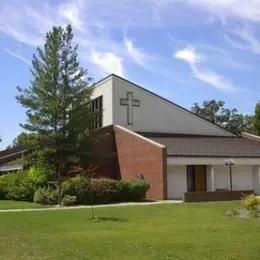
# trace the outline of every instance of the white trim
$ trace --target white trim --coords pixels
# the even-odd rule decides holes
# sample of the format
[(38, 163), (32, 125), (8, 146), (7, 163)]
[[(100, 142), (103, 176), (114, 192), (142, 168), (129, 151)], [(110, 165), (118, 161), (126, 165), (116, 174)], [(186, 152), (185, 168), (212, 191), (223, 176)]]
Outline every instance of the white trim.
[[(225, 164), (224, 160), (229, 158), (230, 157), (225, 158), (213, 157), (169, 157), (168, 155), (167, 160), (167, 164), (180, 165), (225, 165)], [(238, 165), (259, 165), (260, 163), (260, 158), (232, 158), (235, 160), (235, 164)]]
[(132, 131), (119, 125), (115, 125), (115, 127), (119, 128), (119, 129), (135, 136), (145, 141), (157, 146), (161, 148), (166, 148), (166, 147), (158, 143), (147, 138)]
[(115, 120), (115, 112), (114, 114), (115, 109), (115, 105), (116, 105), (114, 101), (115, 94), (114, 96), (115, 92), (114, 88), (115, 90), (114, 85), (114, 79), (115, 78), (111, 77), (112, 81), (112, 101), (111, 99), (112, 105), (112, 124), (114, 124)]
[(112, 73), (111, 75), (108, 76), (100, 80), (96, 83), (93, 83), (94, 87), (94, 88), (98, 87), (104, 83), (112, 79), (113, 77)]
[(23, 169), (23, 165), (18, 164), (16, 165), (11, 165), (1, 166), (0, 168), (0, 172), (5, 172), (17, 170), (21, 170)]

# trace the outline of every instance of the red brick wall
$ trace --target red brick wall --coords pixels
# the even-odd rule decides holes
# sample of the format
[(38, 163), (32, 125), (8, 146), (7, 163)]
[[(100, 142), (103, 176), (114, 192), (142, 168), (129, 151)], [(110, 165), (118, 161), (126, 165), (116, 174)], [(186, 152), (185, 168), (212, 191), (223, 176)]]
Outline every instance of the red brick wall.
[(104, 177), (111, 178), (115, 179), (118, 178), (118, 169), (116, 152), (115, 139), (113, 125), (109, 125), (111, 126), (104, 127), (98, 130), (97, 130), (99, 138), (99, 142), (95, 145), (93, 149), (94, 151), (98, 156), (98, 160), (94, 160), (92, 159), (90, 163), (85, 163), (83, 164), (83, 168), (88, 169), (86, 170), (94, 169), (95, 175), (95, 177)]
[(151, 186), (147, 194), (147, 198), (163, 199), (167, 199), (167, 185), (166, 148), (161, 146), (157, 145), (149, 140), (125, 129), (114, 125), (116, 146), (117, 150), (119, 167), (121, 179), (126, 180), (136, 180), (138, 173), (143, 174), (145, 178)]

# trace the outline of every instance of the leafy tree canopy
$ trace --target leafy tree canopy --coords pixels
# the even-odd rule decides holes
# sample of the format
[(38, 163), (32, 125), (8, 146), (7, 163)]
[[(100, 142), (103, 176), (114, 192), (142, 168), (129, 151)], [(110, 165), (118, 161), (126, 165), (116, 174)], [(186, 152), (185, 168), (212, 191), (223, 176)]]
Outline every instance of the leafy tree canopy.
[(253, 116), (239, 113), (237, 109), (229, 109), (225, 108), (225, 101), (219, 101), (212, 99), (214, 100), (204, 101), (201, 107), (197, 102), (191, 107), (191, 111), (213, 123), (215, 123), (223, 127), (229, 131), (233, 133), (239, 134), (244, 131), (251, 132), (253, 131)]

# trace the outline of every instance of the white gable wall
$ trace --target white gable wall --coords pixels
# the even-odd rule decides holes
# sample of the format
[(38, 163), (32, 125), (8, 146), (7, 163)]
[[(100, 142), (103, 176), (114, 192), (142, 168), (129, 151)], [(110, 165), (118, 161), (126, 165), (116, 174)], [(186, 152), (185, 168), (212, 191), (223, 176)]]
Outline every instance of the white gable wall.
[[(114, 118), (113, 123), (120, 125), (134, 131), (153, 132), (172, 133), (195, 134), (229, 136), (233, 135), (222, 129), (182, 109), (177, 106), (166, 101), (144, 90), (137, 87), (131, 83), (114, 76), (113, 77), (113, 85), (114, 91), (113, 104)], [(120, 99), (127, 99), (127, 92), (133, 92), (133, 98), (140, 101), (140, 107), (133, 107), (133, 124), (128, 126), (127, 119), (127, 107), (120, 105)]]
[(114, 78), (110, 77), (106, 79), (97, 84), (94, 90), (92, 97), (92, 99), (94, 99), (102, 95), (103, 97), (103, 126), (107, 126), (113, 124), (113, 110), (112, 112), (113, 105), (112, 107), (113, 101), (113, 79)]

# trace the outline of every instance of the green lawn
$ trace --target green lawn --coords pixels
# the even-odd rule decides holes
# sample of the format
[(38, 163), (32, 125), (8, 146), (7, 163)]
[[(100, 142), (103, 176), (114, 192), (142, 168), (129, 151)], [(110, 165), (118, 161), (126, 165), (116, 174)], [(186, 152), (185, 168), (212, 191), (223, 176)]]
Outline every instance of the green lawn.
[(47, 207), (39, 204), (29, 202), (17, 201), (4, 200), (0, 200), (0, 210), (7, 209), (19, 209), (38, 208)]
[(238, 207), (239, 203), (203, 203), (199, 204), (171, 204), (144, 206), (110, 207), (96, 209), (97, 220), (90, 220), (91, 210), (89, 209), (31, 212), (0, 213), (0, 260), (47, 259), (68, 259), (121, 260), (137, 259), (148, 260), (174, 260), (191, 259), (200, 260), (209, 259), (248, 260), (259, 259), (260, 253), (260, 221), (252, 219), (248, 220), (228, 217), (224, 215), (225, 210), (232, 207)]

